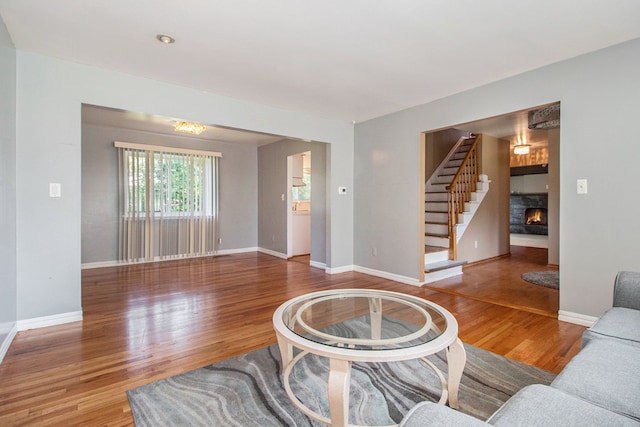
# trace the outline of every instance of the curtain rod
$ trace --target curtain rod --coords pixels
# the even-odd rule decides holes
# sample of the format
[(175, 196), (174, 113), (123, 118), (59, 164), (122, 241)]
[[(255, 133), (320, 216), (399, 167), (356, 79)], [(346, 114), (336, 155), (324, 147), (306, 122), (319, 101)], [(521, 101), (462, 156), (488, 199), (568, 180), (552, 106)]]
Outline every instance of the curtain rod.
[(124, 148), (140, 150), (153, 151), (160, 152), (181, 154), (202, 155), (218, 157), (222, 157), (222, 153), (218, 152), (210, 151), (189, 149), (164, 146), (149, 145), (143, 144), (114, 141), (114, 147), (119, 148)]

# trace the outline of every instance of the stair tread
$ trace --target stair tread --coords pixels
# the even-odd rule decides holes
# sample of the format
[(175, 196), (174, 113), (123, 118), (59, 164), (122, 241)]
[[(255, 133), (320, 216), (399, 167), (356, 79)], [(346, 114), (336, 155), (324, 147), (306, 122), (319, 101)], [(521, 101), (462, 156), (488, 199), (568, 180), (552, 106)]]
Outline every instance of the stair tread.
[(463, 265), (467, 263), (467, 261), (457, 260), (445, 260), (447, 261), (442, 261), (426, 264), (425, 265), (425, 272), (429, 273), (446, 269), (456, 267)]
[(447, 238), (449, 237), (448, 234), (446, 234), (430, 233), (426, 232), (425, 235), (425, 236), (436, 237)]
[(428, 245), (425, 245), (425, 254), (440, 252), (448, 252), (448, 248), (444, 247)]

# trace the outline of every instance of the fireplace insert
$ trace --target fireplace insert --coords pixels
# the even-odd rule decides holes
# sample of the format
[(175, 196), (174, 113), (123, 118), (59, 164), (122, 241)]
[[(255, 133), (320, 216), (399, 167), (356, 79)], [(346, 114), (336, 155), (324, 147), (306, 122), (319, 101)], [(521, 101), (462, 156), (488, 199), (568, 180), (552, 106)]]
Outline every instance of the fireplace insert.
[(547, 225), (547, 208), (526, 208), (524, 215), (524, 225)]

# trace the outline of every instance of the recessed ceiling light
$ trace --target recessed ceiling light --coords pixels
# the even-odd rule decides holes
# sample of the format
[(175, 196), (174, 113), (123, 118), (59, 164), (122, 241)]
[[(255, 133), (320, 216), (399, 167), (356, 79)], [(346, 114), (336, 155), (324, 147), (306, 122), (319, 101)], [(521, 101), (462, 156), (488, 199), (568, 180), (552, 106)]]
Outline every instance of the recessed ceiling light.
[(175, 41), (176, 40), (172, 37), (168, 35), (164, 34), (158, 34), (157, 37), (157, 39), (161, 42), (165, 44), (173, 44)]

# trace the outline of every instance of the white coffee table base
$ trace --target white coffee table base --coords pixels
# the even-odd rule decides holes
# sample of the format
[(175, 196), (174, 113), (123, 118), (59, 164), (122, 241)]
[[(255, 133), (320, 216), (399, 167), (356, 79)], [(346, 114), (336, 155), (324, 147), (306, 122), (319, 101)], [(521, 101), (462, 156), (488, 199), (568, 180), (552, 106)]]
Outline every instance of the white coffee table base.
[[(409, 360), (419, 360), (431, 368), (439, 377), (443, 389), (439, 404), (447, 403), (454, 408), (458, 408), (458, 390), (466, 360), (465, 348), (457, 335), (458, 329), (457, 322), (451, 313), (434, 303), (416, 297), (389, 291), (361, 289), (345, 289), (322, 291), (299, 296), (284, 303), (274, 313), (273, 322), (282, 359), (283, 381), (287, 395), (302, 412), (314, 420), (336, 427), (349, 426), (349, 402), (350, 376), (352, 362), (381, 363)], [(296, 364), (309, 353), (329, 359), (328, 396), (330, 419), (307, 408), (296, 396), (290, 386), (290, 376)], [(336, 336), (322, 330), (326, 325), (325, 320), (314, 325), (311, 315), (313, 308), (325, 303), (343, 303), (341, 315), (344, 322), (345, 311), (353, 307), (356, 299), (368, 299), (368, 313), (370, 321), (370, 333), (353, 337)], [(403, 335), (389, 335), (385, 337), (381, 332), (384, 307), (400, 307), (416, 317), (415, 330)], [(425, 357), (446, 350), (447, 362), (447, 378)], [(330, 318), (334, 304), (327, 307), (319, 319)], [(434, 324), (434, 314), (438, 323), (446, 326), (442, 330)], [(348, 314), (355, 317), (363, 315), (357, 310)], [(294, 347), (300, 351), (294, 358), (293, 353)], [(427, 333), (437, 334), (425, 340)], [(301, 328), (294, 332), (295, 327)]]
[[(349, 360), (339, 359), (328, 356), (329, 360), (328, 395), (331, 418), (325, 417), (308, 408), (295, 395), (290, 385), (290, 375), (295, 365), (310, 352), (303, 349), (293, 358), (293, 345), (281, 335), (277, 334), (283, 365), (283, 380), (286, 393), (294, 404), (307, 416), (319, 422), (336, 427), (355, 426), (348, 423), (349, 407), (350, 374), (352, 362)], [(445, 404), (449, 400), (449, 406), (458, 409), (458, 390), (466, 360), (466, 352), (461, 341), (457, 338), (446, 350), (448, 369), (448, 380), (433, 363), (424, 357), (417, 358), (433, 370), (439, 378), (442, 386), (442, 394), (438, 404)], [(393, 424), (385, 427), (392, 427), (398, 424)]]

